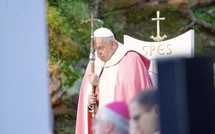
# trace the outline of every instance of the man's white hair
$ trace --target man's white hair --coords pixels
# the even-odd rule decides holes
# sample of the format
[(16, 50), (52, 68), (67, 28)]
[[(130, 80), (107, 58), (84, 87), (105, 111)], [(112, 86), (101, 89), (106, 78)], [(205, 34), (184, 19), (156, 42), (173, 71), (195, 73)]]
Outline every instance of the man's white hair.
[(119, 133), (128, 134), (129, 134), (129, 119), (128, 119), (112, 110), (106, 107), (104, 107), (100, 110), (102, 110), (101, 113), (101, 118), (102, 120), (112, 122), (114, 125), (114, 131)]
[(104, 37), (104, 41), (107, 43), (108, 43), (115, 40), (115, 37), (113, 36), (109, 36), (111, 37)]

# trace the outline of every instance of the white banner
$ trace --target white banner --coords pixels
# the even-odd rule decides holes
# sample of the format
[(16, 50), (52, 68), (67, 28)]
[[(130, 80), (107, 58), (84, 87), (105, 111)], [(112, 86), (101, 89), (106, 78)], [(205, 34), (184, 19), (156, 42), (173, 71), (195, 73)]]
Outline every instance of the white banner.
[(164, 59), (176, 57), (185, 57), (189, 58), (194, 56), (194, 30), (191, 30), (179, 36), (172, 39), (167, 40), (159, 42), (149, 42), (136, 39), (127, 35), (124, 35), (124, 45), (126, 45), (129, 49), (134, 50), (138, 52), (148, 58), (151, 62), (149, 71), (153, 81), (155, 87), (156, 85), (157, 87), (157, 74), (156, 59)]

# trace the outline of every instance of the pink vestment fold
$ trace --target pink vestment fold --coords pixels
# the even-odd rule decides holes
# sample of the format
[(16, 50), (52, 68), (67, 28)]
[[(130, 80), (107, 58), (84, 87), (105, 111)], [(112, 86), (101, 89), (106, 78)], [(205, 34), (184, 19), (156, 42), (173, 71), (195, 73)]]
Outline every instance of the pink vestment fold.
[(88, 114), (84, 112), (87, 112), (84, 110), (85, 109), (83, 108), (88, 106), (84, 106), (84, 101), (85, 89), (87, 89), (88, 81), (87, 76), (91, 69), (90, 64), (90, 62), (87, 67), (86, 72), (83, 78), (79, 94), (78, 108), (77, 112), (76, 123), (76, 133), (74, 134), (85, 134), (89, 133), (84, 131), (86, 131), (84, 128), (85, 124), (84, 121), (88, 122), (87, 121), (85, 118), (84, 120), (84, 114)]
[(146, 88), (151, 88), (152, 86), (152, 81), (148, 72), (149, 67), (150, 63), (148, 59), (145, 58), (145, 57), (138, 53), (133, 51), (129, 51), (129, 53), (128, 51), (122, 60), (121, 60), (119, 65), (116, 83), (115, 88), (116, 89), (115, 92), (115, 100), (121, 101), (121, 100), (126, 102), (128, 105), (130, 101), (133, 98), (136, 93)]

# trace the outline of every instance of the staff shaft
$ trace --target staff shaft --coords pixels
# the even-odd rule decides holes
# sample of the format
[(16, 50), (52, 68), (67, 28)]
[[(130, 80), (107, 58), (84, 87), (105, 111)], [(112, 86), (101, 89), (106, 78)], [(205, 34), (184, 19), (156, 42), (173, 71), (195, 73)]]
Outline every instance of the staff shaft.
[[(94, 23), (95, 21), (101, 23), (101, 24), (105, 23), (103, 21), (98, 19), (94, 19), (93, 10), (91, 7), (91, 18), (87, 20), (82, 21), (81, 24), (89, 22), (91, 22), (91, 43), (90, 54), (89, 58), (91, 65), (91, 72), (94, 73), (94, 68), (95, 56), (94, 41)], [(92, 125), (95, 118), (96, 110), (96, 104), (93, 104), (92, 107), (92, 112), (91, 110), (92, 114)], [(95, 94), (96, 92), (96, 86), (92, 85), (92, 93)]]

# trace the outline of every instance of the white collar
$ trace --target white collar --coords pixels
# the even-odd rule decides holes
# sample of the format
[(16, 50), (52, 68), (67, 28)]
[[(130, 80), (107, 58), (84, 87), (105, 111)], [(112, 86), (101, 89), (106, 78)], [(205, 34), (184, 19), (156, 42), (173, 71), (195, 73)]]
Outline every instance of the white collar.
[(105, 67), (108, 67), (113, 66), (119, 62), (129, 50), (129, 49), (119, 42), (118, 43), (118, 47), (115, 52), (109, 60), (105, 63)]

